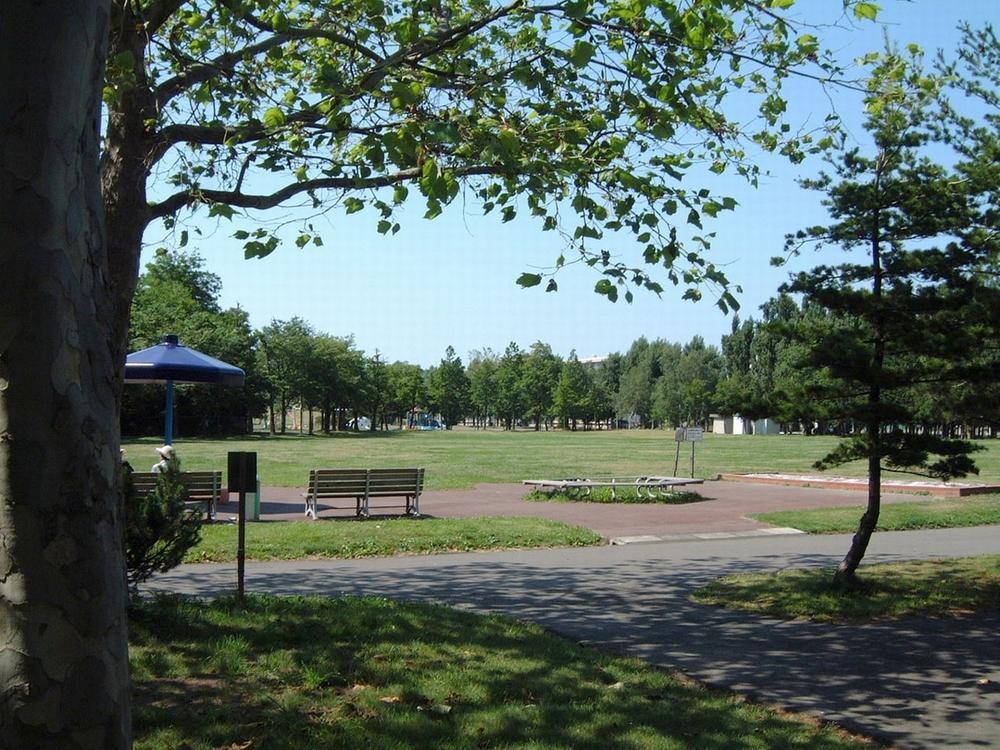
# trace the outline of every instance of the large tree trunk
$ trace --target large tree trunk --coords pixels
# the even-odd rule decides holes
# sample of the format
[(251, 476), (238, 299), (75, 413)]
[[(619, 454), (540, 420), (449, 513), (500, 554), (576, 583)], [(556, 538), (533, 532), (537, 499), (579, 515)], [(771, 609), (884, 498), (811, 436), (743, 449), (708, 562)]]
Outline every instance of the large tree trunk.
[(113, 293), (114, 331), (117, 346), (116, 357), (123, 362), (127, 350), (130, 310), (137, 283), (143, 236), (151, 218), (146, 189), (150, 168), (160, 155), (146, 123), (157, 115), (144, 64), (148, 32), (143, 20), (134, 15), (131, 3), (114, 2), (112, 6), (108, 53), (110, 59), (130, 55), (135, 62), (132, 73), (133, 85), (120, 84), (114, 87), (114, 100), (108, 107), (106, 146), (101, 156), (101, 179), (107, 231), (107, 245), (110, 262), (108, 271)]
[(69, 4), (48, 0), (8, 0), (0, 6), (0, 426), (0, 746), (6, 748), (130, 748), (130, 727), (124, 574), (118, 470), (118, 420), (121, 368), (114, 285), (106, 246), (98, 171), (100, 108), (109, 7), (107, 0), (83, 0)]

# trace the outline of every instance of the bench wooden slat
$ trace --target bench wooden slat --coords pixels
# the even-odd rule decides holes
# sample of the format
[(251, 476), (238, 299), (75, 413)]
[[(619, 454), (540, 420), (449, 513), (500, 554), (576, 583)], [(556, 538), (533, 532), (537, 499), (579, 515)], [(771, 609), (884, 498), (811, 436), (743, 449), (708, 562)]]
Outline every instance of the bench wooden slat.
[(369, 515), (369, 500), (373, 497), (404, 497), (406, 502), (406, 513), (415, 516), (419, 516), (419, 496), (422, 491), (424, 468), (391, 468), (387, 469), (310, 469), (308, 489), (305, 495), (305, 515), (315, 519), (317, 512), (317, 500), (324, 499), (355, 498), (357, 515), (365, 517)]
[[(208, 519), (213, 519), (216, 514), (216, 507), (221, 497), (222, 481), (222, 471), (211, 471), (181, 472), (179, 477), (186, 490), (186, 503), (197, 506), (205, 505)], [(140, 494), (146, 494), (155, 489), (159, 473), (153, 472), (132, 472), (131, 479), (134, 491)]]

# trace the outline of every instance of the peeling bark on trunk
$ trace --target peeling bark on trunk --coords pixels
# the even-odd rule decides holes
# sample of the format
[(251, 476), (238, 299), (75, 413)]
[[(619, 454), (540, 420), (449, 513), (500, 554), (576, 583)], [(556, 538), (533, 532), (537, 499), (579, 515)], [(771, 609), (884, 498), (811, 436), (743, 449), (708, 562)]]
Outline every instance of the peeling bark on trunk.
[(107, 0), (81, 0), (77, 2), (10, 0), (0, 7), (0, 416), (0, 747), (117, 749), (131, 747), (124, 572), (118, 475), (118, 411), (121, 370), (114, 282), (107, 252), (98, 173), (100, 106), (109, 9)]

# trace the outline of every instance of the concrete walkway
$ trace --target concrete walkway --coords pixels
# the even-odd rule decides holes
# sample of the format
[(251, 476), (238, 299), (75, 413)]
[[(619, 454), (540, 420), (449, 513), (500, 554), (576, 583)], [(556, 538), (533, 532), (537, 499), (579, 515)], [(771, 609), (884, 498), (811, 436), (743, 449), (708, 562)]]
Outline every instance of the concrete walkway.
[[(717, 576), (732, 572), (836, 564), (848, 547), (850, 537), (797, 535), (572, 549), (387, 558), (358, 561), (302, 561), (247, 564), (247, 590), (280, 594), (371, 595), (438, 602), (482, 612), (495, 612), (533, 621), (575, 640), (635, 656), (761, 700), (811, 714), (907, 748), (996, 748), (1000, 729), (1000, 614), (940, 621), (924, 618), (884, 623), (836, 626), (775, 620), (724, 611), (691, 603), (690, 591)], [(866, 562), (1000, 552), (1000, 526), (923, 532), (876, 533)], [(210, 596), (234, 590), (234, 565), (187, 565), (153, 579), (147, 589)]]

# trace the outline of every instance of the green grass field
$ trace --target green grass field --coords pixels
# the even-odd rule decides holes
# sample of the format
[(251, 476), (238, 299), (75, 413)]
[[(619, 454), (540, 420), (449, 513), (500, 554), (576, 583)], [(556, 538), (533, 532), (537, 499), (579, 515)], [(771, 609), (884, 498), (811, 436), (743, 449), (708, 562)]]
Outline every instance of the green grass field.
[[(591, 432), (514, 432), (457, 430), (433, 432), (342, 433), (330, 436), (291, 435), (271, 437), (265, 435), (221, 440), (175, 440), (185, 470), (225, 469), (228, 451), (257, 451), (259, 473), (265, 486), (305, 487), (310, 468), (425, 466), (427, 489), (470, 488), (480, 483), (515, 482), (530, 478), (554, 478), (588, 476), (673, 475), (676, 445), (671, 430), (626, 430)], [(704, 478), (723, 472), (816, 473), (811, 464), (838, 443), (835, 437), (775, 436), (725, 436), (709, 434), (696, 448), (695, 475)], [(982, 441), (986, 450), (974, 455), (982, 473), (968, 481), (1000, 481), (1000, 441)], [(147, 470), (157, 460), (153, 448), (162, 443), (157, 437), (125, 441), (129, 459), (136, 470)], [(678, 476), (690, 475), (690, 443), (682, 444)], [(836, 475), (861, 476), (866, 472), (863, 462), (836, 468)]]
[[(963, 498), (943, 498), (914, 502), (885, 503), (881, 506), (877, 530), (888, 531), (963, 527), (1000, 524), (1000, 494), (976, 495)], [(860, 514), (858, 506), (780, 511), (752, 515), (751, 517), (777, 526), (795, 528), (810, 533), (850, 533), (857, 529)]]
[[(461, 551), (595, 545), (601, 542), (601, 536), (584, 528), (545, 519), (494, 517), (488, 518), (438, 519), (380, 519), (361, 522), (350, 520), (316, 522), (308, 521), (248, 524), (246, 531), (246, 551), (248, 559), (259, 560), (318, 558), (356, 558), (402, 554), (430, 554)], [(237, 544), (237, 528), (231, 524), (209, 524), (202, 526), (202, 541), (188, 552), (185, 562), (221, 562), (235, 559)]]
[(231, 598), (208, 603), (174, 598), (151, 600), (133, 611), (129, 626), (136, 750), (312, 750), (318, 748), (401, 750), (461, 750), (484, 748), (547, 750), (629, 748), (648, 750), (769, 750), (773, 748), (809, 748), (813, 750), (859, 750), (873, 745), (815, 721), (799, 719), (719, 691), (713, 691), (635, 660), (603, 654), (544, 632), (540, 627), (500, 617), (485, 617), (442, 607), (377, 599), (273, 597), (252, 596), (243, 603)]

